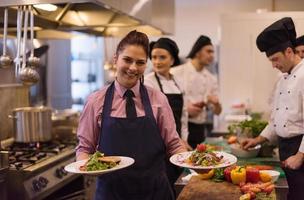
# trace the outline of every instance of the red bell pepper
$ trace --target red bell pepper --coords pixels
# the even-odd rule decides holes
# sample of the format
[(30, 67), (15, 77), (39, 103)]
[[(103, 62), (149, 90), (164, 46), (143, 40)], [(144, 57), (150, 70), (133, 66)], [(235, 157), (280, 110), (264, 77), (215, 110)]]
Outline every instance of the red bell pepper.
[(260, 182), (260, 177), (259, 170), (253, 167), (246, 167), (246, 182), (257, 183), (259, 180)]

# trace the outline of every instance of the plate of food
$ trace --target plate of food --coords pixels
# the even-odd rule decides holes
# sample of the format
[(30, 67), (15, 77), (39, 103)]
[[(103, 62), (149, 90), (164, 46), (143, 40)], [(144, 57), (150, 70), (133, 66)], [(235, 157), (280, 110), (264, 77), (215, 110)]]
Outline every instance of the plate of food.
[(99, 175), (111, 172), (125, 168), (130, 166), (135, 162), (133, 158), (122, 156), (106, 156), (102, 153), (98, 151), (97, 151), (87, 159), (78, 161), (71, 163), (64, 168), (67, 172), (79, 174), (90, 175)]
[(185, 152), (176, 154), (170, 157), (170, 162), (175, 165), (181, 167), (192, 169), (210, 169), (221, 168), (229, 166), (234, 164), (237, 162), (237, 158), (233, 155), (222, 151), (208, 150), (206, 146), (207, 145), (201, 144), (197, 146), (197, 148), (193, 151)]

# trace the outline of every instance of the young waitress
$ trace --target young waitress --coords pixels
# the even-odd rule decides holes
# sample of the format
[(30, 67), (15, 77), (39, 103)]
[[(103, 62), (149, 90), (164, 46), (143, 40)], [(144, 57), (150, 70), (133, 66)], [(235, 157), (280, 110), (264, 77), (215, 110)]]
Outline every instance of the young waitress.
[(98, 150), (108, 155), (128, 156), (134, 158), (135, 162), (131, 167), (98, 177), (95, 199), (102, 200), (122, 199), (123, 200), (146, 200), (151, 199), (160, 200), (175, 199), (166, 174), (165, 159), (166, 155), (187, 151), (177, 133), (173, 115), (169, 104), (165, 95), (159, 91), (143, 85), (141, 79), (145, 70), (148, 56), (149, 41), (146, 35), (140, 32), (132, 31), (120, 41), (117, 47), (116, 53), (114, 57), (114, 63), (117, 69), (117, 73), (116, 80), (110, 85), (105, 87), (89, 96), (81, 117), (78, 132), (79, 144), (77, 148), (77, 160), (86, 159), (91, 154)]

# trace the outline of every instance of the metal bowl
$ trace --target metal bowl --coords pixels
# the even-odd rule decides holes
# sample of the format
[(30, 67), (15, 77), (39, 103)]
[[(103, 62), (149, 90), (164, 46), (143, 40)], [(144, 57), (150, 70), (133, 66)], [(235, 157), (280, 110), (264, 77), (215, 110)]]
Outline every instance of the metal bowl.
[(231, 153), (236, 156), (240, 158), (252, 158), (257, 156), (261, 148), (261, 145), (258, 145), (252, 148), (250, 148), (247, 150), (242, 149), (239, 144), (232, 144), (230, 145), (231, 149)]

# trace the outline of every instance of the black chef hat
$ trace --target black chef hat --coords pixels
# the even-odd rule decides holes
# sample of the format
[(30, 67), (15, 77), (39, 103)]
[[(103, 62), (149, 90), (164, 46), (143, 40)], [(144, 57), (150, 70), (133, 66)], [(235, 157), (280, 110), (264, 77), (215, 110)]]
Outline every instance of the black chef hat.
[(172, 66), (175, 66), (180, 65), (180, 60), (178, 56), (179, 52), (179, 49), (176, 43), (172, 40), (168, 38), (161, 38), (155, 42), (151, 42), (150, 45), (150, 49), (149, 56), (150, 60), (152, 56), (151, 55), (153, 49), (155, 48), (159, 48), (167, 50), (170, 53), (174, 60), (174, 62)]
[(296, 47), (302, 45), (304, 45), (304, 35), (299, 37), (296, 39)]
[(196, 40), (196, 41), (193, 46), (190, 52), (187, 57), (188, 58), (194, 58), (197, 52), (199, 52), (202, 48), (203, 47), (208, 45), (212, 45), (210, 38), (206, 36), (202, 35)]
[(272, 55), (277, 52), (285, 50), (288, 47), (292, 47), (292, 49), (295, 45), (296, 37), (296, 33), (294, 24), (293, 20), (289, 17), (285, 17), (275, 22), (262, 31), (257, 38), (256, 43), (258, 48), (261, 52), (265, 52), (267, 56), (268, 57)]

